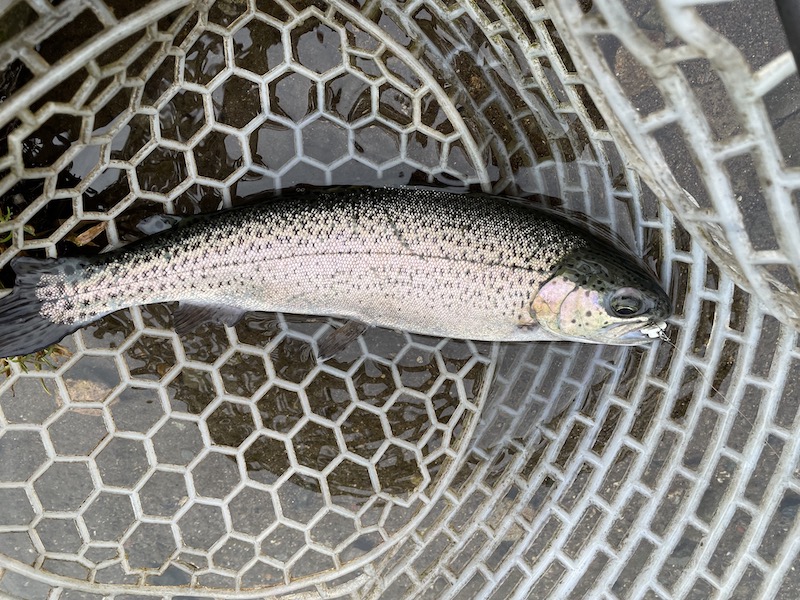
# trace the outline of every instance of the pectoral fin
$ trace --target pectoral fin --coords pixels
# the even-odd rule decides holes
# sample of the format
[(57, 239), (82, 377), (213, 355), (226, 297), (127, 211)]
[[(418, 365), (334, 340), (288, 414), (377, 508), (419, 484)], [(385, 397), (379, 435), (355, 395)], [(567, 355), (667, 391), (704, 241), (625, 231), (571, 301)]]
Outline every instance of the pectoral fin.
[(369, 327), (367, 324), (356, 320), (349, 320), (343, 325), (324, 334), (318, 343), (318, 360), (325, 361), (331, 358), (361, 336)]
[(186, 335), (204, 323), (217, 323), (232, 326), (236, 325), (247, 312), (231, 306), (196, 304), (185, 302), (181, 302), (173, 315), (173, 325), (176, 332), (180, 335)]

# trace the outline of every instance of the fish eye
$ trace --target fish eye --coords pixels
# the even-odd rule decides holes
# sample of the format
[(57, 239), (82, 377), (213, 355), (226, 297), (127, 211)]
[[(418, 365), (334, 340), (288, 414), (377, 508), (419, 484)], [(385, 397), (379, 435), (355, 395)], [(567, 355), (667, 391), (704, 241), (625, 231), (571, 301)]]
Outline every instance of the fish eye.
[(614, 293), (609, 302), (609, 307), (613, 315), (620, 317), (629, 317), (636, 316), (644, 312), (645, 304), (644, 297), (638, 290), (631, 288), (622, 288)]

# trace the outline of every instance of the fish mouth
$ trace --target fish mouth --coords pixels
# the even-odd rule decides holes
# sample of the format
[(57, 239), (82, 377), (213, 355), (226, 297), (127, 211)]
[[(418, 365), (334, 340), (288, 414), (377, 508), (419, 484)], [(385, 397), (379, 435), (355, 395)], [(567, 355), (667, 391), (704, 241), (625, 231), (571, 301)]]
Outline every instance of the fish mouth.
[(636, 345), (650, 342), (657, 338), (663, 338), (667, 323), (663, 321), (646, 320), (648, 321), (629, 322), (625, 322), (612, 325), (608, 331), (612, 331), (615, 338), (615, 343), (625, 345)]

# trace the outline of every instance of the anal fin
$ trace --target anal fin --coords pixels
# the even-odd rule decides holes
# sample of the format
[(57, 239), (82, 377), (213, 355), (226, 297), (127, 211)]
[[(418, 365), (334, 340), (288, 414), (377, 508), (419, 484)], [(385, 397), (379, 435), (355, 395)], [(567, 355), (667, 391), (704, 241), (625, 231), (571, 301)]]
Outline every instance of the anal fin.
[(173, 315), (173, 325), (176, 332), (180, 335), (186, 335), (204, 323), (217, 323), (230, 326), (236, 325), (247, 312), (235, 307), (220, 305), (197, 304), (188, 302), (180, 302)]
[(321, 361), (326, 361), (334, 356), (362, 335), (369, 327), (367, 324), (357, 320), (349, 320), (343, 325), (324, 334), (320, 339), (318, 343), (318, 359)]

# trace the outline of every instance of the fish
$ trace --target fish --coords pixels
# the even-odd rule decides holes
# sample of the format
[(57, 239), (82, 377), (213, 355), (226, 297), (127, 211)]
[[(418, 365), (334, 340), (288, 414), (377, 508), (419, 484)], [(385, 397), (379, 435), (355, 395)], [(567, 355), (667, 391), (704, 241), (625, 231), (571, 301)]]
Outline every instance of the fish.
[(528, 201), (481, 193), (460, 193), (433, 188), (352, 186), (279, 196), (247, 206), (180, 219), (168, 229), (94, 256), (48, 258), (16, 257), (10, 262), (16, 276), (12, 292), (0, 300), (0, 357), (23, 355), (41, 350), (110, 313), (136, 305), (177, 302), (172, 324), (179, 336), (208, 321), (233, 326), (250, 310), (336, 317), (346, 323), (319, 340), (319, 360), (327, 360), (370, 327), (382, 327), (428, 335), (480, 341), (568, 341), (620, 345), (642, 345), (663, 334), (672, 303), (654, 275), (632, 253), (556, 213)]

